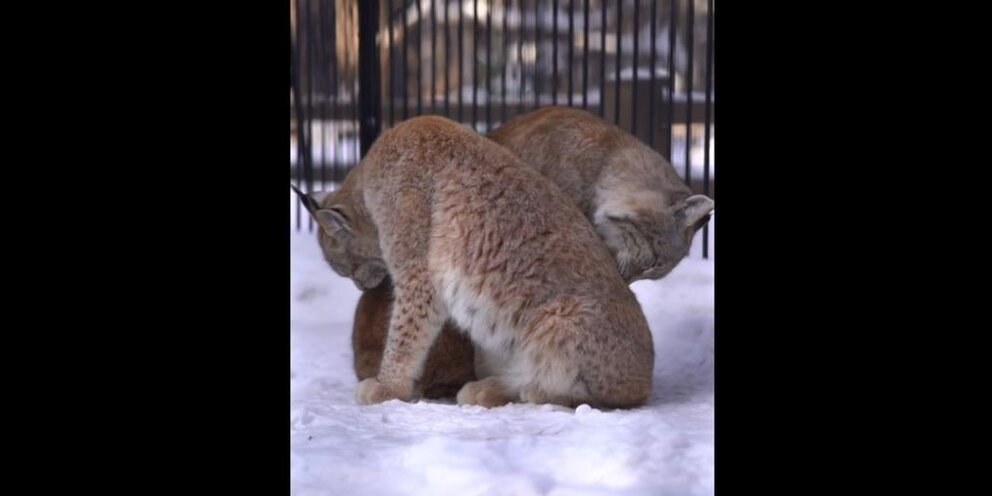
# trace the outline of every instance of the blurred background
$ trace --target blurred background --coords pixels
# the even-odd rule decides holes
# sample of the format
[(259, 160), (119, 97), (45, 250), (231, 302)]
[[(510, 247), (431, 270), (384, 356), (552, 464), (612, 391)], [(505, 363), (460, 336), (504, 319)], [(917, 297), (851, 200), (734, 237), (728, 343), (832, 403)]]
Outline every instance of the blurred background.
[[(423, 114), (443, 115), (485, 133), (518, 114), (546, 105), (564, 105), (587, 109), (631, 133), (669, 159), (692, 190), (715, 199), (713, 15), (713, 0), (291, 0), (290, 181), (306, 192), (334, 189), (382, 131), (405, 119)], [(299, 199), (292, 195), (291, 222), (295, 230), (313, 230), (312, 220), (299, 209)], [(709, 257), (709, 231), (705, 229), (700, 251), (690, 255)]]

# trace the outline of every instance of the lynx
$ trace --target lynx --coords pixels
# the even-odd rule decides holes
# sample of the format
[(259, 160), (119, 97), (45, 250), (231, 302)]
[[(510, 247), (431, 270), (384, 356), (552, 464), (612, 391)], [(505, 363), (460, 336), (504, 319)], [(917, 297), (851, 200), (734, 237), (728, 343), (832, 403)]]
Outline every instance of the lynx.
[(650, 391), (654, 354), (650, 332), (638, 302), (618, 272), (614, 257), (570, 196), (504, 148), (445, 118), (430, 116), (411, 119), (384, 133), (337, 190), (307, 205), (321, 228), (319, 238), (328, 262), (339, 275), (352, 278), (361, 289), (372, 289), (390, 277), (396, 292), (378, 376), (360, 381), (355, 393), (359, 403), (368, 404), (394, 399), (413, 400), (421, 393), (420, 378), (429, 351), (447, 319), (466, 332), (478, 350), (485, 352), (483, 379), (466, 383), (457, 394), (458, 403), (493, 406), (515, 401), (569, 405), (584, 403), (605, 407), (629, 407), (644, 403)]
[(616, 258), (618, 268), (627, 283), (642, 279), (658, 279), (664, 277), (687, 255), (695, 233), (709, 220), (714, 202), (704, 195), (694, 195), (679, 177), (670, 163), (652, 149), (621, 129), (583, 110), (564, 107), (546, 107), (515, 117), (489, 134), (488, 138), (501, 145), (564, 190), (585, 214)]

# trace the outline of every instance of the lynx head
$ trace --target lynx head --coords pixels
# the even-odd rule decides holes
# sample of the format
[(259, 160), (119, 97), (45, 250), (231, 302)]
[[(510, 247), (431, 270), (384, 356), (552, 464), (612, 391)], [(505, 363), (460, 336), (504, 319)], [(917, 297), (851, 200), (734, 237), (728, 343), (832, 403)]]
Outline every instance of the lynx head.
[(618, 217), (609, 216), (597, 226), (597, 230), (615, 256), (621, 275), (628, 284), (643, 279), (659, 279), (669, 274), (689, 252), (695, 233), (705, 226), (712, 214), (714, 201), (703, 195), (694, 195), (677, 202), (665, 211)]
[(360, 290), (370, 289), (378, 286), (388, 274), (379, 246), (376, 228), (360, 212), (360, 207), (354, 204), (348, 190), (343, 188), (332, 192), (317, 192), (307, 195), (291, 185), (292, 189), (298, 194), (307, 210), (320, 227), (318, 231), (318, 240), (325, 259), (336, 273), (344, 277), (351, 278)]

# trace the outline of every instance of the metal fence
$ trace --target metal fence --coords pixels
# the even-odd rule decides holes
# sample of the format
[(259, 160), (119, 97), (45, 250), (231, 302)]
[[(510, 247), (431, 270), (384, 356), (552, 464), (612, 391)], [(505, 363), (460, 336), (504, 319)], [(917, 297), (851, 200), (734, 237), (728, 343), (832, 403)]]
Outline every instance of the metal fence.
[[(405, 119), (423, 114), (438, 114), (469, 125), (483, 134), (518, 114), (549, 104), (582, 107), (626, 129), (670, 160), (687, 184), (696, 192), (714, 196), (713, 0), (291, 0), (291, 179), (304, 191), (332, 189), (358, 161), (380, 132)], [(313, 229), (312, 222), (295, 207), (295, 227)], [(708, 255), (708, 230), (703, 229), (703, 257)]]

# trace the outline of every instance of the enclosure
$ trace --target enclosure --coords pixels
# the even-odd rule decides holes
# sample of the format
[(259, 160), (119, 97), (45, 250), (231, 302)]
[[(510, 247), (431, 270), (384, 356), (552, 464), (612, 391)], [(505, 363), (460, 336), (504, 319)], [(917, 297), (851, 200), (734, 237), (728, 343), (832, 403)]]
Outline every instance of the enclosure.
[[(443, 115), (485, 133), (516, 115), (546, 105), (566, 105), (586, 109), (632, 133), (667, 157), (693, 191), (715, 198), (714, 152), (715, 120), (712, 0), (675, 1), (513, 0), (380, 0), (291, 0), (291, 178), (304, 192), (332, 188), (362, 156), (380, 132), (407, 118), (425, 114)], [(297, 229), (314, 227), (296, 206), (292, 219)], [(709, 234), (704, 231), (701, 255), (709, 256)]]
[[(334, 189), (383, 131), (408, 118), (424, 114), (443, 115), (485, 133), (518, 114), (551, 104), (584, 108), (631, 133), (669, 159), (691, 189), (715, 199), (714, 0), (419, 0), (291, 0), (290, 181), (306, 192)], [(351, 331), (359, 292), (350, 281), (335, 274), (323, 259), (310, 218), (292, 192), (291, 200), (291, 395), (291, 494), (667, 495), (712, 495), (714, 491), (714, 221), (695, 237), (690, 255), (665, 278), (631, 284), (651, 329), (656, 353), (651, 395), (645, 407), (621, 411), (603, 411), (583, 405), (576, 409), (517, 403), (490, 409), (440, 400), (358, 406), (353, 395), (357, 382), (352, 365)]]

